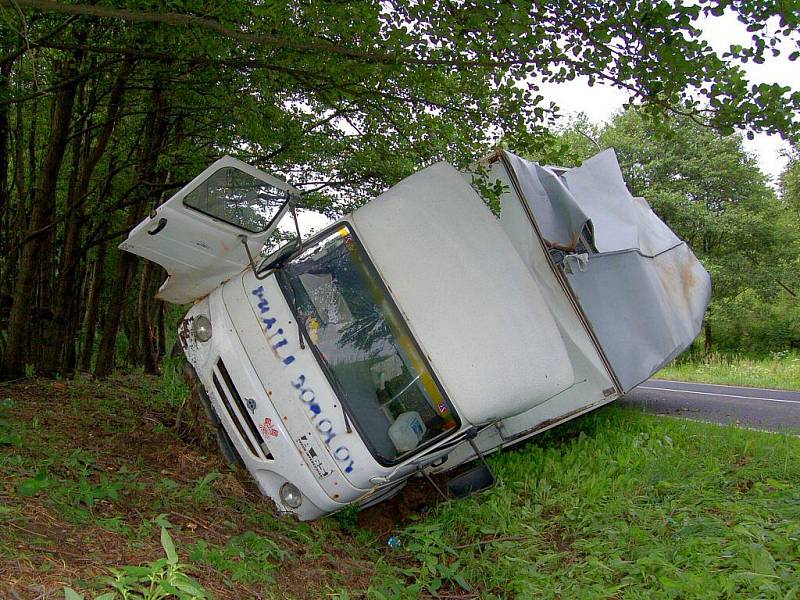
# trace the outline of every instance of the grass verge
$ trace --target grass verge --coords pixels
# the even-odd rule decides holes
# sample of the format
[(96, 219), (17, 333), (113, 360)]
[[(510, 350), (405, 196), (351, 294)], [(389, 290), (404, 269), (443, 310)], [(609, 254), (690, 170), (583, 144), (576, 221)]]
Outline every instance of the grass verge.
[(707, 356), (691, 355), (679, 358), (658, 373), (657, 378), (686, 381), (753, 387), (800, 390), (800, 353), (777, 352), (764, 357), (752, 357), (714, 353)]
[[(366, 530), (369, 515), (346, 514), (305, 525), (276, 516), (270, 503), (263, 500), (245, 473), (227, 468), (215, 454), (183, 440), (173, 432), (176, 390), (162, 395), (159, 381), (139, 375), (129, 375), (101, 383), (82, 380), (63, 382), (29, 380), (0, 388), (0, 597), (64, 598), (65, 585), (87, 598), (215, 597), (220, 598), (688, 598), (797, 598), (800, 586), (800, 438), (649, 416), (611, 406), (548, 432), (523, 447), (490, 458), (500, 483), (492, 490), (471, 499), (442, 504), (423, 514), (395, 515), (393, 529)], [(173, 596), (152, 595), (154, 585)], [(388, 547), (389, 534), (400, 542)]]

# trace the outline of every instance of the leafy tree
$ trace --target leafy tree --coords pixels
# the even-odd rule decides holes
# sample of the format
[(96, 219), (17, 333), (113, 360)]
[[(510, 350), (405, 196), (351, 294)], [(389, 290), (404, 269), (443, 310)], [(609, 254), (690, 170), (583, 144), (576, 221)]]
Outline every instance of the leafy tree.
[(790, 155), (788, 163), (780, 178), (781, 191), (783, 198), (794, 212), (800, 217), (800, 150), (796, 150)]
[(789, 210), (793, 172), (790, 168), (785, 175), (783, 199), (778, 198), (754, 159), (743, 148), (741, 135), (722, 135), (683, 115), (656, 121), (639, 111), (629, 110), (619, 114), (604, 127), (593, 125), (584, 117), (576, 118), (561, 136), (562, 145), (568, 146), (563, 156), (574, 164), (604, 148), (615, 148), (631, 193), (646, 198), (656, 212), (689, 244), (712, 275), (713, 297), (705, 327), (705, 348), (710, 349), (713, 340), (712, 325), (717, 325), (722, 333), (720, 347), (762, 350), (800, 342), (800, 332), (788, 326), (788, 322), (798, 316), (796, 312), (787, 313), (779, 321), (787, 326), (783, 334), (770, 336), (761, 324), (741, 320), (745, 304), (750, 315), (769, 304), (777, 306), (791, 298), (797, 277), (797, 214)]
[[(305, 191), (305, 204), (333, 215), (349, 210), (422, 165), (444, 158), (464, 167), (503, 135), (519, 151), (545, 153), (555, 112), (540, 96), (536, 82), (558, 83), (581, 76), (626, 90), (632, 103), (658, 110), (677, 110), (726, 132), (739, 124), (796, 138), (800, 129), (800, 94), (779, 85), (749, 83), (738, 65), (739, 60), (763, 61), (784, 39), (797, 40), (798, 14), (791, 3), (624, 3), (565, 1), (508, 3), (475, 2), (271, 2), (176, 0), (166, 5), (148, 0), (84, 2), (46, 0), (0, 0), (0, 292), (4, 321), (1, 377), (17, 377), (28, 363), (49, 374), (89, 367), (95, 354), (94, 374), (104, 376), (113, 368), (119, 334), (128, 344), (127, 360), (153, 371), (165, 349), (164, 307), (151, 299), (164, 273), (114, 249), (121, 236), (169, 194), (220, 155), (227, 152), (287, 178)], [(726, 11), (732, 9), (753, 34), (753, 44), (718, 57), (701, 37), (697, 22)]]

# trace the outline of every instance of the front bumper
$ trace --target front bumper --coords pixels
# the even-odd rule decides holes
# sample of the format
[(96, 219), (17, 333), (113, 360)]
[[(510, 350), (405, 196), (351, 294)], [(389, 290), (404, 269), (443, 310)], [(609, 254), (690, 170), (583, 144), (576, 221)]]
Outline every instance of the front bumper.
[[(254, 478), (261, 492), (275, 502), (279, 511), (296, 514), (301, 520), (310, 520), (339, 510), (364, 493), (349, 485), (343, 476), (336, 483), (338, 500), (334, 500), (321, 486), (317, 477), (324, 464), (315, 465), (308, 457), (316, 452), (311, 441), (305, 460), (298, 450), (289, 423), (290, 413), (281, 416), (273, 403), (273, 392), (264, 388), (232, 323), (218, 289), (203, 302), (193, 307), (187, 315), (180, 337), (185, 354), (195, 370), (199, 382), (207, 396), (214, 413), (241, 461)], [(191, 322), (199, 314), (207, 315), (213, 323), (213, 335), (208, 342), (198, 342), (191, 334)], [(289, 481), (300, 490), (304, 498), (300, 507), (293, 509), (283, 504), (279, 494), (280, 486)]]

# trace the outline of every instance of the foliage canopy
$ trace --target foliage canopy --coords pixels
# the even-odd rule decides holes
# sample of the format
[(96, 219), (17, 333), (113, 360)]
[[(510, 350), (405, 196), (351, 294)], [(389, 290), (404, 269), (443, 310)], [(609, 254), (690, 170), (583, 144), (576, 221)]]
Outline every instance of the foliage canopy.
[[(163, 352), (161, 305), (149, 300), (163, 273), (118, 254), (113, 245), (155, 205), (224, 152), (283, 176), (305, 191), (304, 204), (332, 215), (349, 210), (422, 165), (445, 159), (463, 168), (502, 138), (520, 152), (554, 155), (550, 127), (557, 108), (545, 102), (539, 87), (581, 77), (628, 91), (631, 103), (655, 112), (669, 110), (728, 133), (737, 125), (798, 139), (800, 94), (778, 84), (749, 83), (740, 66), (742, 61), (763, 61), (798, 36), (798, 12), (793, 3), (701, 1), (688, 6), (677, 2), (523, 2), (365, 1), (348, 3), (276, 1), (271, 2), (176, 0), (166, 5), (151, 0), (111, 1), (0, 0), (0, 288), (5, 326), (2, 375), (18, 377), (29, 363), (49, 374), (90, 368), (95, 353), (98, 376), (112, 369), (120, 324), (129, 349), (127, 359), (155, 370), (153, 356)], [(752, 34), (752, 44), (718, 56), (702, 38), (699, 24), (708, 23), (731, 10)]]
[[(655, 121), (640, 111), (630, 110), (619, 114), (604, 126), (597, 126), (579, 116), (560, 134), (561, 163), (576, 164), (603, 148), (615, 148), (628, 185), (634, 195), (645, 197), (659, 216), (687, 242), (712, 276), (713, 292), (705, 330), (707, 351), (713, 341), (726, 350), (760, 352), (800, 346), (800, 309), (797, 296), (800, 286), (800, 243), (796, 191), (797, 165), (792, 161), (783, 175), (782, 194), (778, 196), (758, 167), (755, 158), (744, 151), (742, 135), (721, 135), (684, 116), (678, 116)], [(712, 340), (712, 325), (719, 335)]]

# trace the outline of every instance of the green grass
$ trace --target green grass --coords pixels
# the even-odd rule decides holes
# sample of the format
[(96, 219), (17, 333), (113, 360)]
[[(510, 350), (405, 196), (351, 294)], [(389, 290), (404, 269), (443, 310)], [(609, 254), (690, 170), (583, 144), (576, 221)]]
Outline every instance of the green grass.
[[(217, 598), (433, 598), (799, 598), (800, 584), (800, 438), (657, 417), (611, 406), (552, 430), (520, 448), (489, 458), (499, 480), (494, 489), (472, 498), (443, 504), (386, 533), (363, 530), (353, 512), (307, 524), (277, 517), (269, 503), (262, 500), (245, 473), (228, 469), (216, 457), (172, 434), (166, 398), (146, 399), (160, 383), (139, 376), (102, 384), (83, 381), (71, 383), (55, 397), (48, 382), (0, 390), (0, 400), (8, 394), (0, 421), (0, 582), (13, 582), (16, 595), (67, 584), (90, 599), (112, 591), (113, 577), (128, 577), (131, 589), (150, 576), (169, 583), (188, 577)], [(73, 435), (77, 426), (91, 432), (92, 423), (102, 423), (94, 437)], [(165, 549), (173, 542), (177, 555), (164, 562)], [(399, 538), (399, 548), (386, 545), (387, 533)], [(13, 595), (0, 583), (0, 597)], [(164, 544), (163, 530), (169, 530), (169, 544)]]
[[(458, 564), (460, 576), (484, 597), (577, 598), (796, 597), (800, 588), (800, 441), (796, 438), (649, 416), (610, 407), (544, 437), (520, 451), (504, 453), (492, 461), (501, 481), (497, 489), (473, 500), (448, 504), (433, 518), (408, 528), (401, 536), (410, 558), (423, 559), (414, 566), (416, 586), (433, 591), (440, 581), (439, 564)], [(403, 586), (397, 582), (392, 593), (399, 593)], [(389, 570), (387, 580), (398, 577)]]
[(707, 356), (691, 355), (678, 359), (657, 373), (658, 378), (677, 380), (742, 386), (800, 390), (800, 353), (777, 352), (765, 357), (751, 357), (714, 353)]

